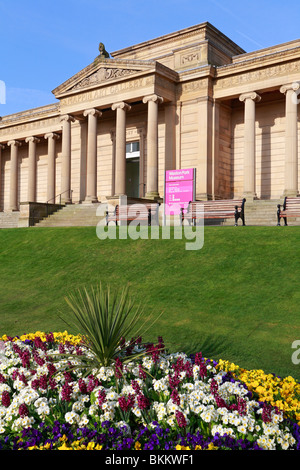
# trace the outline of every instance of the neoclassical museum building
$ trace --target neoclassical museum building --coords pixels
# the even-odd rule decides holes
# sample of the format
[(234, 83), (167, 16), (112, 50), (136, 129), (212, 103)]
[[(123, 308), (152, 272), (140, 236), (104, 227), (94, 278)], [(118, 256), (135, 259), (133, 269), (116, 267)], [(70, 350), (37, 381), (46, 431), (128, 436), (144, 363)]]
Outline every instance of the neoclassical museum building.
[(23, 202), (47, 202), (80, 203), (112, 200), (123, 194), (133, 198), (164, 199), (165, 170), (196, 168), (196, 198), (200, 200), (247, 197), (247, 201), (259, 199), (277, 199), (287, 195), (298, 195), (299, 179), (298, 164), (298, 92), (300, 98), (300, 39), (247, 53), (209, 23), (206, 22), (108, 54), (101, 42), (98, 56), (85, 68), (53, 90), (54, 103), (0, 118), (0, 205), (2, 211), (18, 211)]

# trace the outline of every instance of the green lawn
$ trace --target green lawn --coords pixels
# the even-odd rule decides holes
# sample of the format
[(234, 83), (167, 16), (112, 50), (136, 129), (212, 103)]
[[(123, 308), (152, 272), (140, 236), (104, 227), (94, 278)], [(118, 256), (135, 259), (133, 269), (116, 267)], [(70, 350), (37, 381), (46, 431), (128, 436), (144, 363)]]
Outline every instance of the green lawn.
[(0, 230), (0, 334), (16, 335), (38, 331), (61, 331), (67, 328), (58, 316), (68, 314), (69, 310), (64, 298), (70, 292), (78, 287), (94, 285), (100, 281), (121, 287), (129, 281), (131, 287), (130, 291), (144, 307), (145, 314), (165, 312), (144, 339), (155, 339), (161, 334), (171, 350), (202, 351), (207, 357), (228, 359), (246, 368), (257, 368), (283, 376), (291, 375), (300, 380), (300, 367), (292, 363), (292, 342), (300, 338), (300, 227), (240, 227), (205, 227), (204, 247), (197, 251), (185, 251), (186, 240), (139, 240), (98, 240), (95, 228), (41, 228)]

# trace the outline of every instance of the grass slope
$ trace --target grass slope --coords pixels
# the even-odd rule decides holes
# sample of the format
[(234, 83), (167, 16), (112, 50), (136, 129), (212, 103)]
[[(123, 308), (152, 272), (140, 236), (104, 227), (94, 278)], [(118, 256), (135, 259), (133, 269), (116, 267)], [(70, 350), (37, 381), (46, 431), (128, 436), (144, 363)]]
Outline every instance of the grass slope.
[(300, 227), (206, 227), (203, 249), (196, 251), (185, 251), (186, 240), (99, 240), (93, 227), (81, 228), (42, 228), (7, 230), (0, 230), (0, 334), (16, 335), (38, 331), (65, 331), (66, 325), (58, 318), (60, 314), (68, 315), (69, 310), (64, 298), (70, 292), (78, 287), (94, 285), (100, 281), (121, 287), (128, 282), (137, 301), (142, 303), (146, 314), (164, 311), (164, 315), (154, 325), (145, 339), (155, 339), (161, 334), (172, 351), (184, 349), (187, 353), (201, 351), (208, 357), (228, 359), (246, 368), (257, 368), (283, 376), (290, 375), (300, 379), (300, 367), (292, 363), (292, 342), (300, 338), (300, 317), (299, 313), (300, 297), (299, 283), (300, 273)]

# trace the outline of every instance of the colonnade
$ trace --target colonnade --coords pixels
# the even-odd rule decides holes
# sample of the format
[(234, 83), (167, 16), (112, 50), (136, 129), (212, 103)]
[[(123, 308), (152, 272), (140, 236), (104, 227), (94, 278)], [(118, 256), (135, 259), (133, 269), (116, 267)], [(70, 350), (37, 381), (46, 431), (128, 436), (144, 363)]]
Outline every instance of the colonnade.
[[(285, 173), (284, 196), (298, 196), (298, 124), (297, 109), (298, 101), (296, 92), (300, 87), (300, 83), (295, 82), (291, 84), (284, 85), (280, 88), (280, 92), (285, 94), (285, 164)], [(249, 200), (257, 198), (256, 189), (256, 159), (255, 124), (255, 104), (259, 102), (262, 98), (255, 92), (241, 94), (239, 100), (244, 103), (244, 196)]]
[[(36, 202), (37, 168), (37, 162), (36, 153), (37, 145), (43, 137), (48, 141), (47, 201), (55, 203), (56, 193), (56, 183), (55, 179), (56, 171), (56, 142), (61, 136), (62, 140), (61, 186), (61, 202), (66, 203), (71, 203), (71, 127), (77, 116), (64, 115), (60, 117), (61, 127), (61, 134), (56, 132), (50, 132), (42, 136), (29, 136), (24, 140), (28, 145), (28, 202)], [(298, 146), (297, 91), (300, 87), (300, 83), (296, 83), (284, 85), (279, 89), (285, 96), (285, 118), (286, 122), (285, 141), (285, 181), (284, 194), (290, 196), (298, 196)], [(244, 103), (244, 194), (247, 199), (256, 198), (256, 190), (255, 111), (256, 105), (262, 98), (254, 91), (239, 96), (239, 100)], [(146, 197), (155, 197), (159, 195), (158, 190), (158, 106), (163, 102), (163, 98), (155, 94), (143, 97), (142, 102), (148, 106), (147, 131), (147, 168)], [(132, 106), (124, 101), (111, 104), (111, 109), (116, 112), (115, 151), (115, 196), (126, 195), (126, 117)], [(99, 109), (91, 108), (83, 111), (83, 115), (87, 120), (87, 157), (86, 196), (85, 202), (97, 202), (97, 131), (98, 121), (103, 114)], [(16, 212), (19, 208), (18, 197), (18, 149), (22, 144), (22, 140), (12, 140), (6, 143), (10, 147), (11, 163), (10, 176), (9, 209)], [(0, 143), (0, 191), (1, 189), (1, 152), (6, 147)]]
[[(49, 132), (43, 136), (48, 142), (47, 202), (54, 203), (56, 196), (56, 141), (62, 137), (61, 189), (61, 202), (67, 204), (71, 202), (71, 126), (77, 117), (70, 115), (63, 115), (60, 119), (62, 130), (61, 137), (57, 132)], [(158, 196), (158, 105), (163, 102), (163, 98), (154, 94), (143, 98), (143, 102), (148, 104), (148, 134), (147, 138), (148, 148), (147, 188), (148, 196)], [(131, 108), (130, 104), (123, 102), (112, 103), (111, 109), (116, 111), (115, 154), (115, 196), (126, 195), (126, 114)], [(87, 118), (87, 156), (86, 197), (84, 202), (97, 202), (97, 133), (98, 119), (102, 117), (102, 112), (95, 108), (83, 110), (83, 116)], [(37, 167), (36, 148), (42, 137), (30, 136), (24, 140), (28, 145), (28, 202), (36, 202)], [(12, 140), (7, 143), (11, 150), (10, 189), (9, 209), (16, 212), (19, 208), (18, 199), (18, 149), (22, 144), (22, 140)], [(1, 170), (1, 151), (6, 147), (0, 143), (0, 172)]]

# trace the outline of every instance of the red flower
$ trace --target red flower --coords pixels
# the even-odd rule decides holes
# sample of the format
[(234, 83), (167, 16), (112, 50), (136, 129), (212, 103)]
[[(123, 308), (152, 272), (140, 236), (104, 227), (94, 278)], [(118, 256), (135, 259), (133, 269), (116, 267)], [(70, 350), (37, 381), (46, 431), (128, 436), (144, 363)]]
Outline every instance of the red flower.
[(19, 414), (21, 418), (23, 418), (29, 415), (29, 412), (27, 406), (25, 404), (21, 404), (23, 405), (20, 405), (19, 410)]
[(119, 397), (118, 400), (121, 410), (126, 412), (131, 409), (134, 405), (134, 396), (130, 394), (129, 394), (127, 398), (124, 396)]
[(72, 386), (69, 384), (67, 383), (63, 385), (62, 390), (62, 400), (69, 402), (71, 401), (71, 398), (73, 390)]
[(171, 394), (171, 398), (174, 404), (178, 405), (179, 407), (180, 403), (180, 398), (177, 390), (175, 389), (173, 389)]
[(122, 375), (123, 369), (123, 364), (122, 362), (118, 357), (115, 362), (115, 372), (116, 378), (121, 378), (123, 374)]
[(2, 397), (1, 401), (3, 406), (7, 408), (8, 407), (10, 406), (10, 396), (8, 391), (3, 391), (2, 396)]
[(147, 397), (144, 396), (146, 395), (140, 394), (139, 394), (137, 398), (138, 403), (138, 407), (142, 410), (147, 409), (149, 407), (150, 403)]
[(99, 391), (98, 396), (98, 403), (100, 407), (107, 401), (106, 396), (106, 394), (104, 390), (100, 390), (102, 391)]
[(178, 425), (180, 428), (185, 427), (186, 427), (187, 423), (185, 417), (183, 413), (177, 410), (176, 413), (176, 418)]

